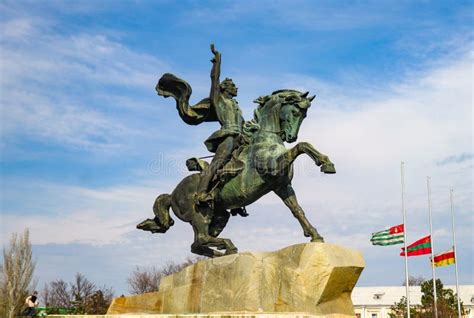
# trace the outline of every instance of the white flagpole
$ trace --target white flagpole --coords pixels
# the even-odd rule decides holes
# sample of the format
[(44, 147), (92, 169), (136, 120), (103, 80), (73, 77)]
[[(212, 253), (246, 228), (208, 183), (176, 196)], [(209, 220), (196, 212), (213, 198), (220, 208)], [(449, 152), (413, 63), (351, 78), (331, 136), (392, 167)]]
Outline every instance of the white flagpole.
[(407, 242), (407, 238), (406, 213), (404, 195), (405, 188), (404, 181), (404, 162), (401, 162), (401, 175), (402, 197), (402, 209), (403, 213), (404, 235), (404, 240), (405, 262), (406, 290), (407, 308), (407, 318), (410, 318), (410, 305), (409, 284), (408, 263), (408, 259)]
[(432, 213), (431, 196), (430, 177), (427, 177), (428, 202), (429, 216), (430, 235), (431, 243), (431, 264), (432, 270), (433, 284), (434, 306), (435, 318), (438, 318), (437, 303), (437, 297), (436, 278), (435, 274), (434, 257), (434, 243), (432, 227)]
[(457, 301), (458, 313), (458, 317), (461, 318), (461, 311), (460, 298), (459, 289), (458, 268), (458, 256), (456, 248), (456, 244), (455, 225), (454, 209), (453, 196), (453, 191), (451, 188), (450, 193), (451, 210), (452, 216), (452, 221), (453, 241), (453, 247), (455, 258), (455, 267), (456, 285)]

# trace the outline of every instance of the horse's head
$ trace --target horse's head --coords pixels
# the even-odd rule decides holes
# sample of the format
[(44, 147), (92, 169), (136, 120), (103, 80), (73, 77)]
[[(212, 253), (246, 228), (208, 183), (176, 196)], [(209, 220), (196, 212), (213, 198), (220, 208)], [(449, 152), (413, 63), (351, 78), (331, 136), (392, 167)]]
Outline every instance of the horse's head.
[(302, 121), (306, 116), (307, 110), (315, 96), (308, 97), (308, 92), (304, 93), (294, 90), (285, 89), (276, 91), (269, 95), (260, 97), (254, 101), (260, 105), (255, 114), (256, 120), (261, 125), (267, 126), (266, 130), (270, 129), (274, 132), (279, 134), (283, 141), (289, 142), (293, 142), (297, 140), (298, 134)]

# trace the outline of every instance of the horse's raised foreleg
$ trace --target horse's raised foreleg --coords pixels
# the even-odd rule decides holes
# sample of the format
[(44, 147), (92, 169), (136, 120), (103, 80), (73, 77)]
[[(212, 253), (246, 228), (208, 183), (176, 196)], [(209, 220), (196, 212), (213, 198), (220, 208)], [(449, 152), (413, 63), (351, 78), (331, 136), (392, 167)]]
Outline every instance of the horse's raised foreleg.
[(311, 224), (306, 217), (304, 211), (298, 203), (294, 190), (290, 184), (284, 185), (280, 188), (275, 190), (275, 193), (283, 200), (285, 204), (291, 211), (293, 215), (299, 222), (303, 229), (305, 237), (311, 237), (311, 242), (324, 242), (323, 238)]
[(287, 170), (298, 156), (304, 153), (308, 155), (315, 163), (317, 166), (321, 166), (321, 171), (328, 174), (332, 174), (336, 173), (334, 166), (334, 164), (330, 161), (328, 156), (320, 152), (313, 147), (310, 143), (306, 142), (301, 142), (283, 154), (278, 158), (278, 164), (281, 169), (285, 171)]

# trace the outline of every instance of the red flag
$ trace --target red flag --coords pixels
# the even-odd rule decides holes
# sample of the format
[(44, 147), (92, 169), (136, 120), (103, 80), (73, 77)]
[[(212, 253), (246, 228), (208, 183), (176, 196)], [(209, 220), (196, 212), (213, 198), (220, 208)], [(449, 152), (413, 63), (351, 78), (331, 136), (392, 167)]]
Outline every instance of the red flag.
[(389, 229), (389, 233), (392, 234), (396, 234), (403, 233), (404, 231), (404, 224), (399, 224), (401, 225), (394, 226)]
[(455, 257), (454, 250), (452, 247), (450, 250), (442, 252), (436, 255), (434, 255), (434, 265), (438, 267), (441, 266), (445, 266), (450, 265), (455, 263)]
[[(407, 247), (407, 252), (408, 250), (407, 256), (416, 256), (428, 254), (431, 254), (431, 239), (430, 235), (427, 236), (420, 239), (408, 246)], [(402, 253), (401, 251), (400, 256), (405, 256), (405, 250), (406, 249), (402, 248)]]

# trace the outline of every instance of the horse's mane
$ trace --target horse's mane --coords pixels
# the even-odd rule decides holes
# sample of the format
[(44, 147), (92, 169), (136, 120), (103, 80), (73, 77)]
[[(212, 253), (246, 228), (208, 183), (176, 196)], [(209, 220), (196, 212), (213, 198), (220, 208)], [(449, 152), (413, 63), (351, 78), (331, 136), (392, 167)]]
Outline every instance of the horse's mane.
[(262, 109), (272, 97), (276, 96), (280, 97), (279, 103), (274, 103), (269, 106), (273, 107), (278, 105), (283, 106), (289, 104), (294, 104), (299, 107), (303, 109), (307, 109), (310, 105), (310, 103), (300, 103), (301, 101), (306, 100), (312, 101), (312, 98), (308, 99), (307, 97), (308, 93), (303, 93), (299, 91), (292, 89), (281, 89), (275, 91), (268, 95), (261, 96), (254, 100), (258, 105), (254, 112), (254, 117), (253, 121), (257, 123), (260, 121), (260, 117)]

